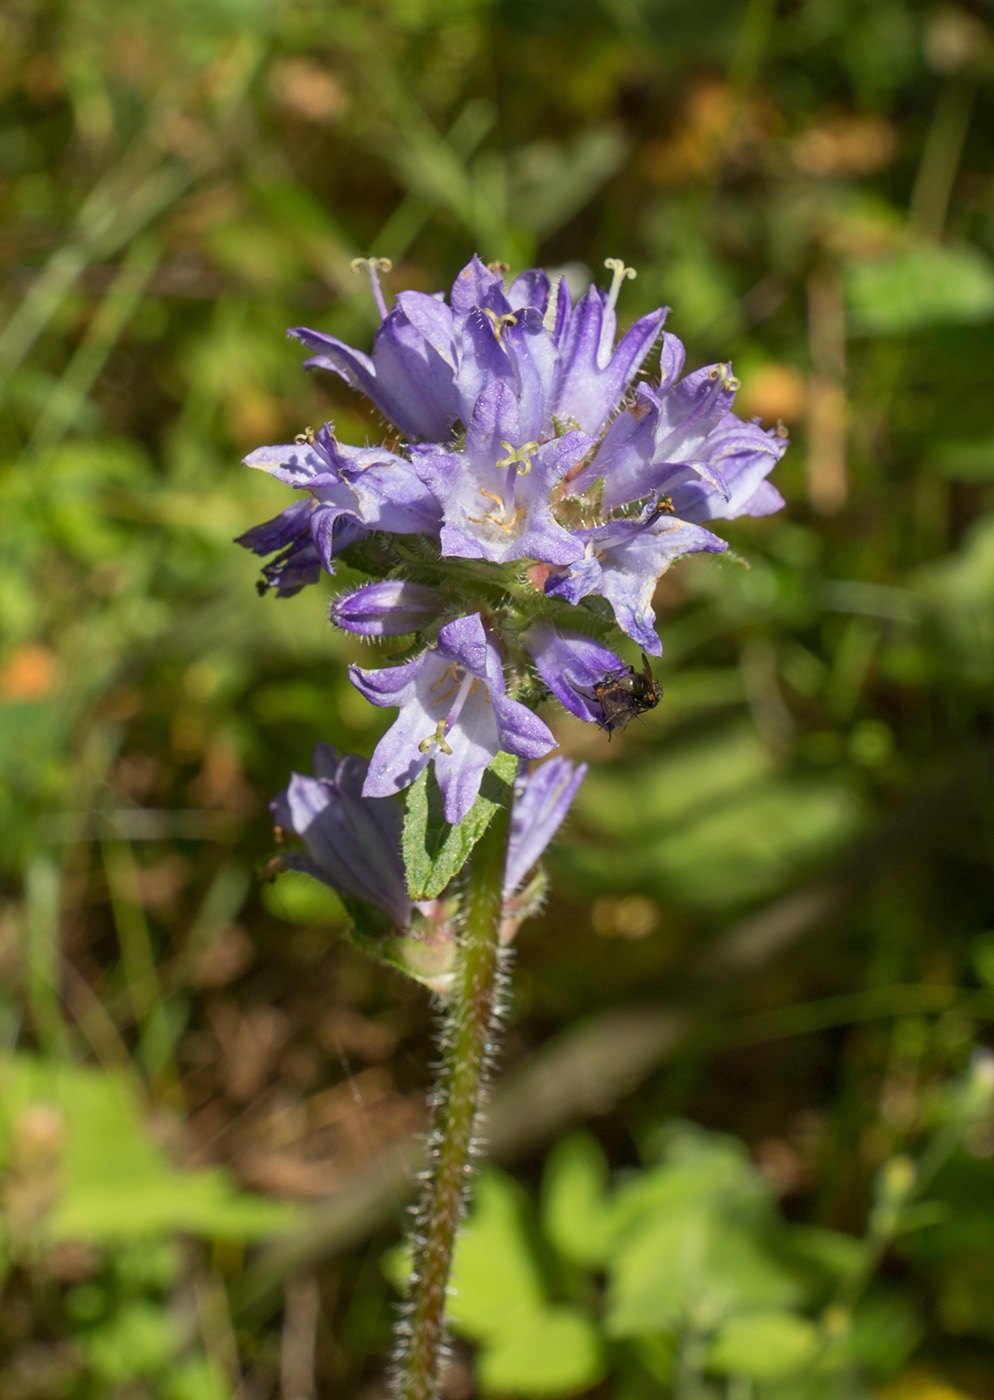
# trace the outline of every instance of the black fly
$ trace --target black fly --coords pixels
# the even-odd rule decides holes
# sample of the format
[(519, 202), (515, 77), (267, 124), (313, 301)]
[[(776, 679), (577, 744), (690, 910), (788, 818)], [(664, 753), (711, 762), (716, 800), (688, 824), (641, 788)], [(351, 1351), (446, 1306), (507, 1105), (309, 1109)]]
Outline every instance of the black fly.
[(662, 688), (652, 672), (648, 659), (643, 652), (642, 657), (643, 666), (641, 672), (630, 666), (627, 670), (607, 674), (593, 689), (603, 711), (604, 717), (601, 727), (612, 733), (616, 730), (622, 731), (633, 717), (648, 712), (658, 705), (662, 697)]

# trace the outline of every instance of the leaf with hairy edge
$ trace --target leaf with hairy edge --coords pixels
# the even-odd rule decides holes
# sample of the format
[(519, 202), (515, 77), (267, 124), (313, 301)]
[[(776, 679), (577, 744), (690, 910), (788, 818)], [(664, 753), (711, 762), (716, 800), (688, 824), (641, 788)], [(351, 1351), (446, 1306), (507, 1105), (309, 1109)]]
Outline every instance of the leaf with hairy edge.
[(478, 798), (463, 820), (454, 827), (445, 822), (442, 810), (442, 797), (430, 769), (426, 768), (406, 793), (406, 812), (403, 836), (403, 853), (408, 890), (412, 899), (417, 901), (437, 897), (466, 864), (473, 847), (483, 834), (498, 808), (510, 805), (514, 778), (518, 760), (514, 755), (500, 752), (484, 773)]

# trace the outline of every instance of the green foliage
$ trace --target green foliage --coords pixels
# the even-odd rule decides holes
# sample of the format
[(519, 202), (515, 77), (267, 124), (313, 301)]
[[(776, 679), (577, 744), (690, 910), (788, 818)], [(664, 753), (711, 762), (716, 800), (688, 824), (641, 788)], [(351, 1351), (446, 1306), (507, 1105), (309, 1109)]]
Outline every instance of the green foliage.
[[(143, 1125), (132, 1078), (125, 1074), (17, 1055), (0, 1060), (0, 1169), (12, 1175), (7, 1211), (8, 1241), (22, 1244), (25, 1229), (47, 1244), (74, 1241), (103, 1246), (182, 1231), (216, 1239), (244, 1241), (284, 1231), (295, 1221), (294, 1208), (238, 1191), (225, 1172), (179, 1170)], [(41, 1213), (36, 1222), (31, 1208), (22, 1217), (17, 1210), (18, 1192), (28, 1192), (27, 1205), (32, 1208), (31, 1193), (41, 1193)]]
[[(840, 0), (828, 4), (367, 0), (159, 0), (10, 0), (0, 14), (4, 242), (0, 286), (0, 898), (0, 1034), (10, 1089), (0, 1190), (9, 1255), (0, 1313), (1, 1388), (17, 1400), (209, 1400), (278, 1390), (282, 1337), (306, 1337), (308, 1312), (283, 1285), (302, 1253), (272, 1262), (255, 1311), (236, 1312), (243, 1244), (287, 1217), (232, 1182), (318, 1200), (303, 1266), (321, 1285), (311, 1390), (348, 1399), (375, 1382), (388, 1347), (379, 1251), (355, 1242), (398, 1198), (364, 1216), (349, 1191), (372, 1188), (419, 1117), (408, 1100), (430, 1077), (426, 1001), (338, 939), (346, 913), (312, 881), (254, 879), (273, 854), (265, 806), (321, 738), (368, 755), (387, 719), (355, 695), (344, 666), (370, 654), (328, 629), (323, 586), (289, 604), (255, 596), (256, 562), (230, 540), (288, 504), (280, 484), (237, 465), (244, 453), (331, 419), (344, 442), (380, 441), (383, 426), (332, 375), (305, 375), (283, 328), (308, 323), (368, 348), (377, 316), (349, 261), (360, 253), (393, 257), (398, 285), (440, 289), (469, 255), (593, 271), (611, 254), (639, 268), (618, 309), (622, 326), (664, 300), (692, 364), (733, 359), (743, 415), (787, 424), (794, 442), (777, 474), (787, 511), (728, 530), (741, 563), (686, 561), (659, 588), (662, 705), (611, 743), (551, 709), (545, 717), (591, 771), (553, 859), (548, 910), (523, 930), (511, 1017), (511, 1064), (608, 1013), (623, 1025), (709, 967), (709, 948), (753, 918), (751, 952), (830, 890), (834, 912), (754, 977), (678, 1007), (695, 1032), (667, 1065), (631, 1064), (624, 1034), (600, 1045), (584, 1110), (597, 1112), (599, 1139), (565, 1137), (549, 1152), (539, 1212), (503, 1178), (481, 1189), (494, 1219), (468, 1292), (505, 1277), (500, 1327), (477, 1302), (478, 1376), (494, 1394), (571, 1393), (598, 1382), (618, 1400), (664, 1395), (856, 1400), (896, 1378), (903, 1400), (982, 1395), (993, 1366), (990, 1125), (956, 1118), (947, 1084), (963, 1074), (990, 1023), (991, 686), (994, 681), (994, 440), (990, 415), (992, 34), (986, 8)], [(881, 1166), (935, 1142), (945, 1116), (953, 1142), (925, 1188), (917, 1177), (890, 1242), (858, 1238)], [(627, 1178), (616, 1169), (673, 1114), (706, 1122), (747, 1143), (785, 1192), (789, 1227), (731, 1138), (672, 1137)], [(461, 851), (426, 819), (418, 859), (426, 891), (456, 869)], [(181, 1170), (149, 1134), (139, 1101), (181, 1129), (202, 1167)], [(813, 1327), (821, 1348), (811, 1384), (773, 1371), (807, 1349)], [(693, 1255), (679, 1277), (639, 1239)], [(326, 1221), (339, 1207), (349, 1220), (335, 1258)], [(701, 1332), (683, 1328), (699, 1297), (712, 1312)], [(529, 1303), (513, 1325), (513, 1279)]]
[(945, 248), (924, 244), (881, 257), (849, 261), (845, 270), (847, 295), (857, 330), (865, 334), (885, 335), (906, 333), (945, 323), (982, 322), (994, 318), (994, 264), (977, 249), (969, 247)]
[(0, 1061), (0, 1176), (4, 1213), (0, 1250), (8, 1274), (57, 1249), (83, 1250), (87, 1280), (65, 1291), (62, 1325), (73, 1345), (65, 1383), (75, 1379), (78, 1394), (112, 1395), (141, 1382), (169, 1400), (226, 1400), (231, 1391), (210, 1356), (191, 1350), (191, 1335), (164, 1302), (180, 1283), (184, 1261), (175, 1241), (177, 1232), (233, 1245), (287, 1231), (298, 1217), (294, 1207), (238, 1191), (226, 1172), (181, 1169), (173, 1165), (143, 1120), (133, 1076), (19, 1054)]
[[(869, 1395), (869, 1382), (895, 1374), (919, 1337), (910, 1300), (895, 1288), (861, 1291), (873, 1244), (838, 1232), (786, 1224), (775, 1209), (771, 1190), (735, 1139), (673, 1122), (662, 1140), (659, 1160), (608, 1185), (608, 1166), (594, 1139), (581, 1133), (562, 1140), (546, 1162), (540, 1211), (510, 1178), (492, 1169), (483, 1173), (453, 1266), (451, 1319), (456, 1332), (476, 1344), (474, 1371), (482, 1395), (565, 1396), (598, 1383), (609, 1355), (633, 1397), (657, 1396), (660, 1379), (687, 1387), (725, 1379), (733, 1387), (750, 1384), (756, 1397), (835, 1397), (841, 1375), (851, 1396)], [(390, 1272), (403, 1276), (395, 1258)]]

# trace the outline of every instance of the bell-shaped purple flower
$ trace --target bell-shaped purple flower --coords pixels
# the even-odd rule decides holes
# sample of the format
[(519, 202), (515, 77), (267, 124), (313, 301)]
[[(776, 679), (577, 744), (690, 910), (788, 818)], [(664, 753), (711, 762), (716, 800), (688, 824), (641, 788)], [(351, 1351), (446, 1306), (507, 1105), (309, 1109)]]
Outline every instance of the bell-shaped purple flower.
[(365, 395), (409, 438), (443, 443), (457, 422), (468, 425), (480, 394), (492, 382), (503, 382), (519, 401), (521, 440), (545, 440), (556, 432), (556, 422), (571, 423), (596, 437), (607, 423), (657, 338), (667, 310), (661, 308), (639, 319), (616, 346), (616, 302), (623, 280), (634, 273), (609, 259), (614, 275), (608, 292), (591, 287), (573, 308), (565, 283), (536, 269), (520, 275), (506, 291), (499, 275), (474, 258), (455, 279), (448, 305), (442, 297), (413, 291), (401, 292), (389, 312), (379, 289), (376, 265), (367, 264), (382, 318), (369, 356), (324, 333), (300, 327), (289, 332), (313, 352), (305, 367), (332, 370)]
[[(407, 894), (401, 850), (403, 812), (396, 799), (361, 795), (369, 763), (357, 755), (340, 755), (330, 744), (318, 743), (314, 751), (314, 776), (293, 773), (287, 788), (269, 805), (276, 826), (295, 833), (303, 842), (307, 853), (289, 852), (282, 858), (284, 865), (313, 876), (346, 897), (374, 905), (388, 915), (398, 933), (410, 928), (415, 908), (421, 916), (420, 931), (422, 939), (443, 911), (437, 900), (414, 904)], [(563, 821), (588, 768), (555, 757), (515, 781), (503, 890), (508, 900), (522, 887)]]
[(543, 682), (568, 711), (583, 720), (605, 726), (605, 715), (595, 689), (609, 676), (627, 671), (623, 660), (599, 642), (585, 635), (555, 627), (546, 623), (536, 623), (529, 628), (522, 639)]
[(378, 637), (405, 635), (417, 632), (437, 618), (443, 605), (442, 596), (436, 589), (404, 579), (392, 579), (369, 584), (334, 598), (330, 608), (330, 620), (340, 627), (363, 636)]
[[(440, 516), (436, 502), (421, 483), (408, 460), (385, 449), (356, 449), (339, 444), (326, 425), (310, 440), (259, 448), (244, 459), (245, 463), (309, 494), (310, 499), (292, 506), (275, 519), (244, 534), (235, 541), (263, 556), (278, 548), (290, 553), (276, 571), (277, 586), (284, 595), (312, 581), (314, 556), (328, 573), (334, 573), (333, 558), (349, 545), (376, 529), (397, 534), (422, 534), (437, 537)], [(311, 572), (303, 579), (299, 570), (282, 584), (288, 560), (296, 563), (299, 556), (306, 560)]]
[(587, 764), (576, 765), (562, 757), (550, 759), (516, 782), (504, 879), (504, 897), (509, 898), (523, 885), (529, 872), (539, 860), (563, 821), (587, 770)]
[(596, 454), (567, 482), (570, 494), (581, 495), (599, 481), (603, 482), (601, 505), (609, 511), (653, 495), (669, 497), (675, 516), (692, 521), (769, 513), (782, 505), (782, 497), (764, 481), (787, 447), (781, 431), (765, 432), (755, 423), (741, 421), (731, 411), (737, 384), (728, 365), (713, 365), (679, 378), (685, 352), (676, 337), (666, 334), (662, 341), (660, 386), (639, 385), (630, 406), (611, 423)]
[(289, 853), (284, 859), (288, 866), (307, 872), (349, 898), (358, 899), (382, 909), (399, 931), (409, 927), (413, 906), (406, 889), (401, 848), (403, 815), (399, 805), (388, 799), (362, 795), (368, 767), (367, 761), (355, 755), (340, 756), (331, 745), (320, 743), (314, 748), (314, 777), (293, 773), (287, 788), (270, 806), (276, 825), (293, 831), (303, 840), (307, 854)]
[(300, 501), (273, 519), (249, 530), (234, 541), (262, 557), (276, 555), (263, 568), (263, 581), (258, 585), (261, 593), (272, 587), (280, 597), (291, 597), (307, 585), (319, 581), (322, 570), (322, 559), (311, 533), (312, 501)]
[(567, 569), (550, 575), (545, 584), (545, 592), (574, 604), (590, 594), (600, 594), (611, 604), (619, 627), (647, 653), (658, 656), (663, 649), (654, 628), (653, 594), (657, 581), (675, 559), (693, 552), (720, 552), (727, 548), (726, 542), (707, 530), (678, 518), (652, 501), (638, 518), (620, 520), (577, 532), (585, 544), (585, 558)]
[(553, 516), (549, 496), (562, 478), (580, 463), (594, 441), (582, 432), (572, 431), (543, 443), (522, 441), (516, 398), (506, 384), (496, 379), (480, 393), (467, 432), (465, 449), (457, 454), (430, 447), (413, 448), (414, 468), (442, 510), (441, 545), (445, 555), (492, 560), (496, 564), (525, 559), (565, 565), (582, 557), (583, 547)]
[(434, 761), (446, 821), (454, 825), (468, 813), (478, 794), (484, 771), (500, 750), (528, 759), (542, 757), (557, 745), (547, 726), (526, 706), (506, 696), (502, 664), (496, 643), (486, 631), (478, 613), (452, 621), (440, 629), (436, 645), (411, 662), (380, 670), (349, 667), (354, 686), (375, 705), (400, 707), (398, 718), (376, 746), (363, 790), (368, 797), (384, 797), (412, 784), (429, 761)]

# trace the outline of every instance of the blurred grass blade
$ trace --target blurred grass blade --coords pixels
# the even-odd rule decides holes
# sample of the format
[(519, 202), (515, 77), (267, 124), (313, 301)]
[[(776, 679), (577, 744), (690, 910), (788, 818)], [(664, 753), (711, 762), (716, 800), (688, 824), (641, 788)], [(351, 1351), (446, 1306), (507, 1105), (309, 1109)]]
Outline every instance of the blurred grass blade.
[(65, 1049), (65, 1032), (59, 991), (61, 954), (60, 915), (61, 877), (57, 864), (46, 856), (36, 856), (27, 867), (25, 882), (26, 908), (24, 973), (34, 1030), (40, 1046), (50, 1054), (61, 1055)]

